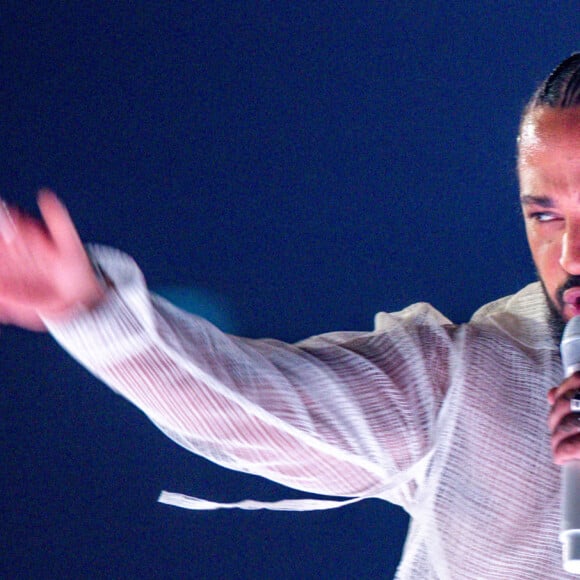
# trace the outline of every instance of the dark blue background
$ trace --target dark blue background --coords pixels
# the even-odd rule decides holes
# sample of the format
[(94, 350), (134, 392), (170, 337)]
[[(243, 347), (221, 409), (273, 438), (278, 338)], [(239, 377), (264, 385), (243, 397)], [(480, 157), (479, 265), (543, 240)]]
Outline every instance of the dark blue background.
[[(428, 300), (454, 320), (465, 321), (480, 304), (513, 291), (535, 278), (518, 212), (514, 157), (518, 115), (533, 88), (559, 60), (578, 48), (579, 8), (577, 0), (530, 2), (363, 2), (3, 2), (1, 10), (2, 108), (0, 193), (33, 212), (36, 188), (51, 185), (67, 203), (84, 239), (119, 247), (137, 258), (153, 288), (197, 288), (223, 305), (236, 333), (294, 340), (330, 329), (370, 329), (375, 311), (398, 309), (416, 300)], [(229, 501), (245, 498), (270, 499), (301, 495), (253, 477), (228, 472), (182, 450), (159, 433), (143, 415), (80, 368), (46, 336), (5, 327), (0, 337), (2, 364), (0, 401), (2, 471), (0, 577), (18, 578), (391, 578), (399, 558), (407, 520), (399, 509), (374, 500), (335, 511), (303, 514), (255, 512), (191, 513), (155, 503), (159, 490), (167, 489)]]

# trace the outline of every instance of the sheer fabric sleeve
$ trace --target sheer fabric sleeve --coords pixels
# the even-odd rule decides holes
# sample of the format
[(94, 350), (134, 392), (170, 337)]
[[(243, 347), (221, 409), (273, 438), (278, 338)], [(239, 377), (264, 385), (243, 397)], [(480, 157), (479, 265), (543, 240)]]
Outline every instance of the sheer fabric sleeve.
[(116, 287), (97, 310), (78, 314), (66, 322), (45, 321), (51, 333), (81, 364), (143, 411), (167, 435), (182, 446), (228, 468), (257, 474), (294, 488), (321, 494), (351, 496), (380, 494), (396, 475), (412, 468), (433, 447), (437, 428), (437, 418), (449, 379), (451, 343), (443, 317), (427, 305), (417, 305), (397, 315), (382, 315), (377, 318), (379, 329), (366, 333), (340, 332), (313, 337), (293, 345), (273, 340), (250, 340), (224, 334), (206, 321), (181, 311), (160, 298), (150, 295), (138, 267), (125, 255), (109, 248), (92, 248), (92, 252)]

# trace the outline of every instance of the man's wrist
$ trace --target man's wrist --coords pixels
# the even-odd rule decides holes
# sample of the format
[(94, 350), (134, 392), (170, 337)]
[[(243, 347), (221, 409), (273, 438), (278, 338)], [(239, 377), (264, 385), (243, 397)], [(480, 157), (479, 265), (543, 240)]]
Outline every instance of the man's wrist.
[(101, 266), (88, 255), (88, 262), (87, 275), (85, 279), (86, 283), (81, 286), (69, 300), (65, 299), (60, 307), (53, 310), (48, 310), (38, 311), (38, 315), (42, 318), (56, 321), (70, 319), (80, 314), (95, 310), (104, 300), (108, 292), (114, 287), (114, 283)]

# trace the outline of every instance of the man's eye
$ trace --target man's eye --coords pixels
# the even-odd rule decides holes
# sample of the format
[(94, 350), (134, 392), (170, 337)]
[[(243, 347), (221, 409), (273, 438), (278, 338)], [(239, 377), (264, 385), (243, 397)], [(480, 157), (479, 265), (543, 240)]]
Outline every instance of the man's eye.
[(551, 213), (547, 212), (535, 212), (531, 214), (530, 214), (529, 218), (535, 221), (540, 222), (548, 222), (557, 220), (558, 218), (557, 216)]

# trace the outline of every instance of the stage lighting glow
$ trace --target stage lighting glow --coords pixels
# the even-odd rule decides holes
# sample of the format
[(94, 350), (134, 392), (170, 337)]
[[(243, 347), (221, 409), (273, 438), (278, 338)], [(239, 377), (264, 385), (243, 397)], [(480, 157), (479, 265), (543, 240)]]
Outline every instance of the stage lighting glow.
[(225, 332), (232, 333), (236, 333), (236, 326), (231, 307), (226, 299), (222, 296), (208, 290), (195, 287), (171, 285), (155, 288), (152, 292), (166, 299), (179, 308), (202, 317), (206, 319)]

